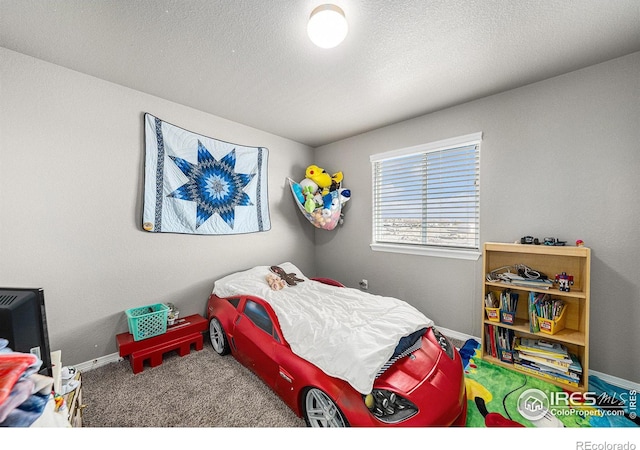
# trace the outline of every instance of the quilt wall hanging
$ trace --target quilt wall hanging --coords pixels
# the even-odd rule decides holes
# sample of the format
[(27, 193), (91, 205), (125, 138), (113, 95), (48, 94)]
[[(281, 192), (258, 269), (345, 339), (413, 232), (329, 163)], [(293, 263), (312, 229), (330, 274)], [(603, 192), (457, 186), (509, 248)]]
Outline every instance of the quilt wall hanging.
[(143, 229), (150, 232), (216, 235), (239, 234), (268, 231), (270, 227), (267, 190), (268, 149), (263, 147), (249, 147), (230, 143), (194, 133), (168, 123), (147, 113), (145, 117), (145, 165)]

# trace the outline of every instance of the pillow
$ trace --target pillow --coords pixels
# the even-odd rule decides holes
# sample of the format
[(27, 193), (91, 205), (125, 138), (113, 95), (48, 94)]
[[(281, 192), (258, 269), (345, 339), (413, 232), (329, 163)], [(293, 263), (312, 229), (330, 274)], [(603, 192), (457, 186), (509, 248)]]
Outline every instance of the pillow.
[[(215, 281), (213, 293), (219, 297), (226, 297), (251, 294), (264, 297), (271, 289), (266, 279), (267, 275), (273, 273), (270, 268), (273, 266), (257, 266), (247, 270), (234, 273)], [(285, 262), (277, 265), (287, 274), (295, 274), (295, 278), (305, 281), (309, 281), (295, 265), (289, 262)]]

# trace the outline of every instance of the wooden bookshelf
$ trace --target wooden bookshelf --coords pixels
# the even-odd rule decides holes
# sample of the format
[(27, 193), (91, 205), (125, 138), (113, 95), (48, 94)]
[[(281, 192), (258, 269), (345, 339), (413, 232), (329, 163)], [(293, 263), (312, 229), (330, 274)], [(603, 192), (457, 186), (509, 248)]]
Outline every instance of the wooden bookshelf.
[[(577, 355), (582, 367), (582, 377), (577, 386), (549, 379), (541, 375), (526, 373), (568, 390), (584, 392), (588, 390), (590, 282), (590, 268), (591, 260), (590, 249), (586, 247), (531, 245), (488, 242), (483, 245), (483, 266), (484, 270), (482, 316), (482, 358), (495, 364), (514, 370), (522, 371), (513, 364), (502, 361), (499, 357), (495, 357), (487, 350), (488, 338), (485, 332), (487, 324), (513, 331), (517, 337), (540, 339), (561, 344), (567, 347), (570, 353)], [(547, 333), (530, 331), (530, 317), (528, 309), (529, 292), (549, 295), (553, 299), (563, 300), (565, 307), (565, 328), (552, 335)], [(493, 271), (506, 267), (512, 267), (511, 272), (517, 272), (515, 266), (521, 264), (546, 275), (553, 280), (557, 274), (565, 273), (573, 276), (573, 284), (568, 292), (559, 290), (556, 284), (548, 289), (518, 286), (500, 281), (488, 281), (485, 276)], [(492, 321), (486, 316), (484, 300), (490, 291), (498, 296), (505, 288), (520, 295), (513, 325)]]

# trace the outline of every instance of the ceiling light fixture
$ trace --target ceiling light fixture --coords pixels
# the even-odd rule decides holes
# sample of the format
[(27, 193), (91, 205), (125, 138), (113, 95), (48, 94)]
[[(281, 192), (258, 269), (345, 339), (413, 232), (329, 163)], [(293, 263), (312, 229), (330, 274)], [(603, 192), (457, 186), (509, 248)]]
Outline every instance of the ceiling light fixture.
[(332, 4), (324, 4), (315, 8), (311, 13), (307, 27), (309, 37), (313, 43), (322, 48), (333, 48), (340, 44), (346, 36), (348, 31), (348, 25), (343, 10), (337, 6)]

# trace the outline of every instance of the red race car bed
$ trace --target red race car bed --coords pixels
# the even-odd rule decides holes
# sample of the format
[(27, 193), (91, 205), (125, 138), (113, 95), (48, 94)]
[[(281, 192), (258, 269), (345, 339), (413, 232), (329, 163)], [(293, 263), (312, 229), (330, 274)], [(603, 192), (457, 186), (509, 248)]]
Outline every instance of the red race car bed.
[(409, 304), (396, 298), (379, 296), (342, 286), (332, 280), (307, 278), (291, 262), (275, 266), (261, 266), (232, 274), (217, 281), (208, 303), (211, 342), (219, 354), (230, 353), (259, 376), (310, 426), (439, 426), (464, 425), (466, 416), (466, 397), (461, 359), (456, 349), (434, 326), (433, 322)]

